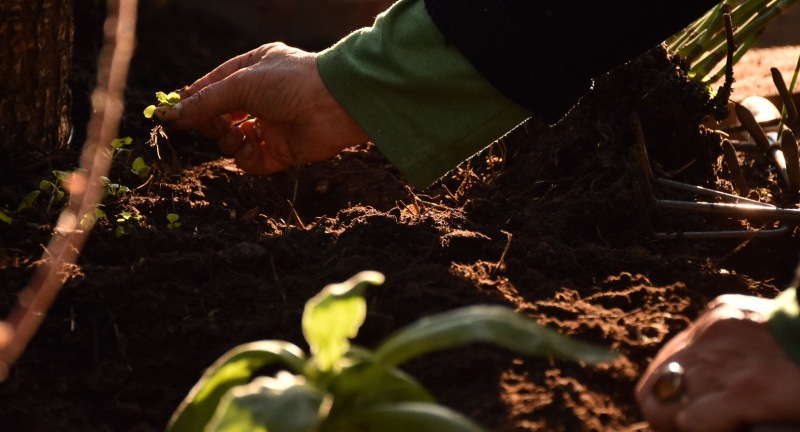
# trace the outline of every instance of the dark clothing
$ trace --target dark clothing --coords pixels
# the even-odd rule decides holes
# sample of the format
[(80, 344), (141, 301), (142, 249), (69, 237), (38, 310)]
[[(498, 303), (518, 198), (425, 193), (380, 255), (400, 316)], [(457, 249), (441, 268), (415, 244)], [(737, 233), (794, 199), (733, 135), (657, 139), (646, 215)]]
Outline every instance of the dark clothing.
[(507, 97), (528, 108), (548, 123), (556, 123), (591, 87), (593, 78), (605, 73), (656, 46), (700, 17), (719, 0), (671, 1), (653, 2), (630, 0), (597, 0), (593, 1), (557, 0), (545, 2), (534, 0), (425, 0), (427, 11), (448, 42), (457, 47), (476, 69)]

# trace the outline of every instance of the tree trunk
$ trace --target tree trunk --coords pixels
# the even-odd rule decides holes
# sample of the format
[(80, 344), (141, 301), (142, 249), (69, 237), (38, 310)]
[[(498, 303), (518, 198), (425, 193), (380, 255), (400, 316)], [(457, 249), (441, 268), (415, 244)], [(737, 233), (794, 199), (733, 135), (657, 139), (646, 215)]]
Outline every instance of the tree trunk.
[(0, 60), (0, 150), (6, 165), (18, 155), (24, 155), (23, 160), (30, 161), (65, 147), (70, 133), (70, 94), (68, 79), (72, 58), (74, 27), (73, 22), (73, 0), (0, 0)]

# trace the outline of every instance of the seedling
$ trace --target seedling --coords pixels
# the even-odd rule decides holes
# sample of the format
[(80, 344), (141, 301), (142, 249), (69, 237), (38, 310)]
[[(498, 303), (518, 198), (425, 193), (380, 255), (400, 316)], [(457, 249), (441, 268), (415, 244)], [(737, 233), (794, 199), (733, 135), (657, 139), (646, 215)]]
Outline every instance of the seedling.
[[(268, 340), (241, 345), (226, 353), (207, 370), (174, 414), (168, 426), (169, 432), (220, 431), (336, 432), (341, 431), (377, 432), (483, 432), (482, 428), (463, 416), (436, 403), (434, 397), (417, 381), (396, 367), (423, 354), (475, 343), (492, 343), (527, 355), (556, 357), (593, 363), (612, 361), (617, 355), (605, 349), (571, 339), (503, 306), (474, 306), (426, 317), (392, 334), (374, 351), (351, 345), (350, 339), (355, 337), (366, 316), (366, 301), (362, 293), (368, 285), (381, 285), (385, 276), (376, 272), (361, 272), (343, 283), (329, 285), (307, 302), (302, 318), (302, 329), (311, 351), (310, 358), (298, 347), (286, 341)], [(253, 375), (266, 367), (284, 369), (269, 377)]]
[(61, 201), (65, 198), (66, 194), (61, 185), (68, 173), (63, 171), (56, 170), (52, 171), (54, 177), (53, 181), (45, 179), (40, 181), (39, 188), (27, 194), (17, 208), (17, 212), (20, 212), (35, 205), (35, 203), (42, 192), (46, 192), (50, 193), (50, 199), (48, 202), (47, 210), (49, 210), (54, 203)]
[(131, 172), (132, 172), (142, 179), (146, 178), (151, 174), (151, 169), (144, 161), (143, 157), (136, 157), (132, 163)]
[(103, 205), (102, 204), (98, 204), (93, 212), (85, 214), (81, 219), (80, 224), (82, 228), (86, 229), (90, 229), (97, 221), (101, 219), (106, 218), (106, 212), (102, 209)]
[(129, 233), (129, 229), (130, 229), (133, 222), (142, 220), (144, 217), (141, 215), (136, 214), (127, 211), (123, 211), (117, 215), (116, 221), (118, 225), (115, 229), (115, 237), (119, 238)]
[(103, 183), (104, 187), (103, 194), (103, 199), (109, 196), (117, 197), (121, 194), (130, 192), (129, 188), (123, 185), (111, 182), (109, 178), (104, 176), (99, 177)]
[(125, 147), (131, 145), (132, 141), (132, 137), (126, 137), (124, 138), (120, 138), (116, 139), (111, 142), (112, 152), (112, 159), (115, 159), (119, 154), (131, 151)]
[(170, 229), (175, 229), (181, 226), (181, 222), (179, 222), (180, 216), (177, 214), (173, 213), (169, 213), (167, 216), (168, 223), (167, 228)]
[(144, 109), (143, 113), (145, 117), (149, 119), (152, 118), (158, 106), (164, 106), (171, 107), (178, 103), (180, 100), (180, 95), (175, 92), (171, 92), (168, 94), (164, 92), (160, 91), (156, 93), (156, 97), (160, 105), (150, 105)]

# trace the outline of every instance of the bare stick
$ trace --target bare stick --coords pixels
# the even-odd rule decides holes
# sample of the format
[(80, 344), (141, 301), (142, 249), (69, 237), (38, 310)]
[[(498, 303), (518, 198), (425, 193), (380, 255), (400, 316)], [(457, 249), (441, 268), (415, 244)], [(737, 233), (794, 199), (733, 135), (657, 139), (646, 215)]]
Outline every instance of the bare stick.
[(93, 114), (88, 126), (88, 134), (81, 158), (81, 170), (69, 179), (70, 201), (68, 207), (61, 213), (55, 231), (39, 265), (29, 283), (20, 294), (17, 304), (5, 322), (0, 322), (0, 380), (5, 380), (11, 367), (22, 354), (41, 324), (64, 283), (63, 268), (75, 263), (92, 227), (91, 219), (82, 216), (92, 214), (101, 200), (103, 184), (100, 178), (108, 173), (111, 162), (111, 142), (117, 135), (123, 110), (123, 94), (126, 84), (129, 65), (134, 48), (137, 0), (109, 0), (105, 40), (98, 63), (98, 83), (93, 95)]

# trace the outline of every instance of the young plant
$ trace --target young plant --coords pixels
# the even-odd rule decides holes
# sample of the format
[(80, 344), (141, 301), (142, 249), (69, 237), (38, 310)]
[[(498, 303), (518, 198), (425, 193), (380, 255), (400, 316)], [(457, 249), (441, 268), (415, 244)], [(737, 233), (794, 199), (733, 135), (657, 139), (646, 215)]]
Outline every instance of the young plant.
[(151, 168), (145, 163), (143, 157), (136, 157), (132, 163), (131, 168), (131, 172), (137, 175), (140, 179), (145, 179), (149, 176), (151, 172)]
[(725, 68), (720, 64), (726, 57), (728, 49), (722, 15), (729, 13), (735, 29), (734, 40), (738, 49), (734, 55), (734, 63), (738, 61), (770, 24), (787, 9), (795, 4), (798, 0), (724, 0), (699, 19), (667, 40), (666, 44), (670, 50), (676, 53), (690, 65), (690, 74), (696, 78), (707, 83), (714, 82), (722, 77)]
[(143, 112), (144, 116), (149, 119), (152, 118), (156, 111), (159, 106), (164, 106), (171, 107), (178, 103), (180, 100), (180, 95), (175, 92), (171, 92), (168, 94), (164, 92), (160, 91), (156, 93), (156, 97), (159, 103), (158, 106), (154, 105), (150, 105), (145, 108)]
[[(274, 431), (285, 432), (479, 432), (484, 430), (467, 418), (436, 403), (434, 397), (418, 382), (397, 367), (423, 354), (479, 342), (490, 343), (528, 355), (554, 357), (596, 363), (613, 360), (617, 355), (603, 348), (571, 339), (503, 306), (472, 306), (423, 318), (391, 335), (373, 351), (349, 344), (366, 318), (366, 301), (362, 293), (368, 285), (380, 285), (385, 278), (378, 272), (362, 272), (342, 283), (329, 285), (306, 303), (302, 319), (302, 330), (310, 348), (310, 357), (290, 342), (271, 340), (255, 342), (239, 346), (226, 353), (209, 368), (175, 412), (168, 426), (170, 432)], [(254, 377), (255, 373), (268, 366), (284, 368), (272, 376)]]
[(177, 214), (173, 213), (169, 213), (167, 216), (168, 223), (167, 228), (170, 229), (175, 229), (181, 226), (181, 222), (179, 222), (180, 216)]
[(129, 233), (133, 223), (137, 221), (141, 221), (144, 217), (141, 215), (137, 214), (127, 211), (123, 211), (117, 215), (116, 221), (118, 225), (116, 226), (115, 231), (115, 237), (119, 238)]
[(130, 192), (130, 189), (126, 186), (120, 184), (112, 183), (108, 177), (102, 176), (100, 178), (103, 183), (104, 187), (103, 192), (103, 199), (104, 199), (110, 196), (118, 197), (121, 194)]
[(84, 229), (89, 229), (94, 226), (97, 221), (101, 219), (106, 218), (106, 212), (102, 209), (103, 205), (99, 203), (95, 208), (93, 212), (85, 214), (81, 219), (80, 224)]
[(20, 212), (35, 205), (35, 203), (42, 192), (46, 192), (50, 194), (50, 198), (48, 202), (47, 210), (49, 211), (53, 204), (61, 201), (65, 198), (66, 194), (61, 185), (68, 174), (66, 171), (53, 170), (52, 172), (55, 180), (50, 180), (44, 179), (40, 181), (39, 188), (27, 194), (17, 208), (17, 212)]
[(125, 152), (131, 151), (126, 147), (132, 144), (132, 137), (126, 137), (124, 138), (120, 138), (112, 140), (111, 144), (112, 150), (112, 159), (116, 159), (119, 155)]

